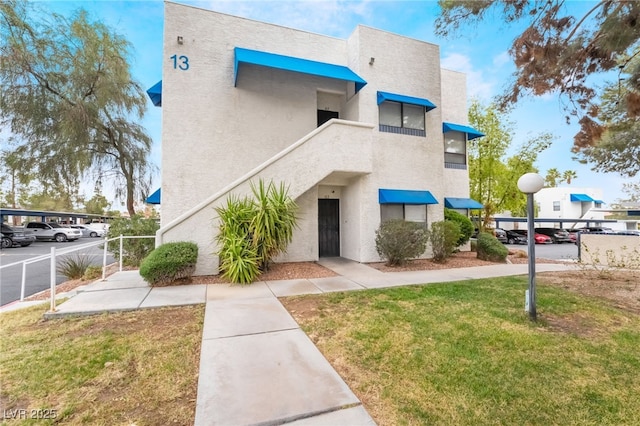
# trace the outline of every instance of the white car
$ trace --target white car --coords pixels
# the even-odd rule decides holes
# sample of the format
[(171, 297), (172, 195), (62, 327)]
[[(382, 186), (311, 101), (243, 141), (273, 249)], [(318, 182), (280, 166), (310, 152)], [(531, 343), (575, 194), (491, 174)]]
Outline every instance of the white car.
[(72, 241), (79, 239), (82, 235), (81, 230), (71, 228), (54, 222), (28, 222), (24, 228), (27, 231), (31, 231), (37, 240), (51, 240), (59, 242)]
[(81, 231), (82, 235), (82, 237), (103, 237), (105, 233), (105, 230), (97, 227), (90, 227), (86, 225), (68, 225), (73, 229), (77, 229)]

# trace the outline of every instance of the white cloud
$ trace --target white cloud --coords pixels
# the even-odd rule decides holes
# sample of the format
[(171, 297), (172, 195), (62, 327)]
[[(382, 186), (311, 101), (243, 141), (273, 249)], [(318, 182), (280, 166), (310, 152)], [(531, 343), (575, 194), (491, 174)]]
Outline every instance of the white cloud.
[(373, 9), (369, 0), (358, 1), (318, 0), (292, 1), (222, 1), (214, 0), (205, 3), (199, 2), (188, 2), (197, 6), (220, 12), (262, 21), (297, 29), (343, 38), (349, 35), (353, 29), (352, 21), (366, 21)]
[(510, 56), (508, 51), (504, 51), (499, 54), (493, 57), (493, 65), (498, 68), (503, 66), (506, 64), (511, 62), (512, 60)]

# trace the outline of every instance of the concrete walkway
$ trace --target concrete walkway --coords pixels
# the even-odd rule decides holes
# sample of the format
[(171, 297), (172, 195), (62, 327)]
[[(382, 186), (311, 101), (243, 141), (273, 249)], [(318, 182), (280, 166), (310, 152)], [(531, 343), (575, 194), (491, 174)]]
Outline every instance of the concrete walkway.
[[(320, 264), (336, 272), (336, 277), (260, 282), (247, 286), (220, 284), (150, 288), (135, 271), (119, 272), (102, 281), (98, 281), (61, 296), (71, 297), (52, 312), (45, 313), (46, 318), (131, 310), (164, 306), (174, 306), (206, 303), (201, 350), (195, 425), (369, 425), (375, 424), (358, 399), (276, 298), (286, 296), (377, 288), (527, 274), (527, 265), (498, 265), (442, 270), (383, 273), (365, 265), (339, 258), (321, 259)], [(536, 264), (536, 272), (557, 271), (575, 268), (571, 264)]]

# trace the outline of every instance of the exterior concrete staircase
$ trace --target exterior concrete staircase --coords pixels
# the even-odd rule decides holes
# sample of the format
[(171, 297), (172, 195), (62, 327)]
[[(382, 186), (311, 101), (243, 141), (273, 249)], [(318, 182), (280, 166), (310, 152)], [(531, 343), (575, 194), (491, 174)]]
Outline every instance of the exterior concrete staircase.
[(272, 181), (276, 183), (283, 182), (289, 187), (289, 195), (295, 199), (319, 183), (326, 177), (335, 172), (366, 174), (372, 172), (372, 155), (373, 125), (337, 119), (332, 119), (268, 160), (159, 229), (156, 234), (156, 246), (166, 242), (190, 240), (196, 242), (199, 248), (199, 256), (195, 274), (200, 275), (217, 274), (217, 262), (211, 262), (212, 254), (216, 252), (215, 239), (218, 229), (215, 208), (224, 205), (229, 195), (243, 196), (251, 194), (251, 182), (257, 182), (261, 179), (267, 182)]

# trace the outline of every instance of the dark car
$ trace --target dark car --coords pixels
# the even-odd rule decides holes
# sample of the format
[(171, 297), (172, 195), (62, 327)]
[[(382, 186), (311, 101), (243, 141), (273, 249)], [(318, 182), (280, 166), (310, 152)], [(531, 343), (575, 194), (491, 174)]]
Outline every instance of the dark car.
[(552, 239), (553, 243), (559, 244), (560, 243), (572, 243), (574, 242), (571, 237), (567, 231), (563, 229), (553, 228), (535, 228), (535, 232), (541, 234), (546, 235)]
[(1, 229), (2, 238), (1, 245), (2, 248), (7, 248), (15, 246), (20, 246), (24, 247), (28, 246), (36, 240), (35, 236), (20, 229), (10, 227), (10, 226), (2, 222)]
[(506, 230), (507, 242), (509, 244), (527, 244), (527, 239), (526, 234), (523, 234), (514, 230)]

